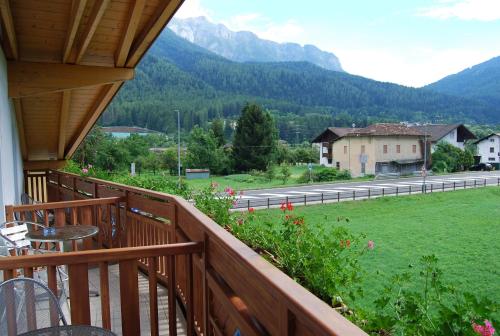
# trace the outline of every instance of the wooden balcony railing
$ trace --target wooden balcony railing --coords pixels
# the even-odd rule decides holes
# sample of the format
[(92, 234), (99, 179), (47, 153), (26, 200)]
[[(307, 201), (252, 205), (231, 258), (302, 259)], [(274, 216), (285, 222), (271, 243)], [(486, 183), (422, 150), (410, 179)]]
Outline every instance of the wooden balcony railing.
[(159, 255), (157, 269), (148, 256), (139, 257), (138, 266), (149, 275), (154, 267), (157, 280), (168, 286), (170, 275), (175, 275), (175, 286), (178, 302), (183, 308), (194, 332), (199, 335), (233, 335), (238, 331), (244, 335), (366, 335), (362, 330), (344, 318), (328, 305), (309, 292), (229, 233), (181, 197), (56, 171), (48, 171), (46, 185), (49, 202), (66, 202), (96, 199), (112, 202), (90, 210), (92, 218), (100, 218), (98, 209), (111, 205), (111, 210), (106, 212), (108, 229), (115, 227), (118, 221), (123, 230), (115, 231), (114, 238), (121, 246), (132, 247), (199, 242), (203, 248), (203, 254), (175, 255), (175, 267), (168, 263), (168, 257)]
[[(120, 248), (62, 253), (51, 253), (40, 255), (0, 258), (0, 270), (3, 274), (5, 280), (10, 279), (19, 273), (30, 278), (43, 267), (47, 269), (48, 286), (54, 293), (58, 293), (56, 267), (62, 265), (67, 266), (68, 272), (69, 294), (69, 305), (71, 324), (91, 325), (91, 311), (89, 299), (89, 267), (95, 264), (99, 265), (99, 277), (100, 305), (102, 328), (111, 329), (111, 311), (109, 273), (108, 266), (113, 263), (118, 263), (119, 269), (121, 331), (124, 336), (136, 336), (141, 334), (140, 304), (139, 299), (138, 274), (138, 260), (147, 260), (149, 275), (149, 318), (151, 335), (159, 335), (157, 285), (157, 276), (160, 272), (160, 268), (174, 270), (176, 266), (176, 256), (182, 255), (191, 263), (194, 254), (201, 254), (203, 250), (201, 243), (182, 243), (168, 245), (130, 248)], [(167, 280), (168, 290), (168, 313), (169, 335), (176, 335), (177, 328), (176, 321), (175, 289), (176, 277), (175, 272), (171, 271)], [(7, 306), (6, 316), (12, 316), (7, 321), (8, 336), (17, 335), (15, 319), (16, 314), (15, 307)], [(189, 336), (193, 334), (194, 319), (192, 314), (187, 314), (187, 328)], [(33, 326), (37, 319), (35, 310), (26, 315), (26, 324)], [(188, 287), (192, 287), (193, 279), (193, 273), (188, 271), (186, 275)], [(113, 309), (113, 315), (118, 313)], [(194, 306), (188, 301), (189, 306)]]

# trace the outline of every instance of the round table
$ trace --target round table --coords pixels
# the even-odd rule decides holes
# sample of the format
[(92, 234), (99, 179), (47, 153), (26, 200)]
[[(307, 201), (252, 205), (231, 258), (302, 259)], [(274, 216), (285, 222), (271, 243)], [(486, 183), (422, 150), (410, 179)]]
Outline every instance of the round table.
[(26, 239), (31, 241), (38, 242), (62, 242), (67, 241), (78, 240), (88, 238), (98, 234), (99, 228), (95, 226), (79, 225), (67, 225), (69, 226), (56, 227), (52, 227), (44, 229), (29, 231), (26, 235)]
[(82, 325), (69, 325), (67, 326), (61, 326), (44, 328), (27, 332), (19, 335), (20, 336), (116, 336), (116, 334), (108, 330), (98, 327)]

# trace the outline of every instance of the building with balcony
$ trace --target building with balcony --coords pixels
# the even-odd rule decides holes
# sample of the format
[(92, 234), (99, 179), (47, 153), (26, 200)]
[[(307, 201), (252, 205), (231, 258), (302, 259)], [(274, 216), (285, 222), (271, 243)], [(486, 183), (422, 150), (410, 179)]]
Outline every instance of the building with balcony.
[[(0, 221), (17, 219), (35, 221), (45, 226), (97, 226), (99, 233), (71, 246), (73, 251), (67, 253), (53, 247), (52, 253), (0, 257), (0, 273), (3, 280), (21, 276), (32, 277), (43, 271), (49, 288), (57, 295), (61, 293), (56, 273), (59, 265), (67, 269), (68, 302), (65, 313), (71, 324), (100, 326), (121, 335), (247, 335), (366, 335), (365, 333), (198, 210), (190, 203), (180, 197), (59, 172), (72, 155), (126, 80), (133, 79), (136, 65), (180, 6), (182, 0), (76, 0), (18, 1), (0, 0)], [(8, 305), (5, 310), (7, 323), (1, 326), (7, 336), (18, 335), (15, 311)], [(28, 193), (37, 203), (21, 204), (22, 193)], [(28, 317), (28, 326), (37, 327), (32, 313)], [(99, 297), (89, 298), (89, 291), (98, 291)]]
[(392, 173), (409, 174), (420, 170), (424, 162), (424, 135), (419, 131), (402, 124), (381, 123), (362, 128), (329, 128), (312, 141), (316, 143), (321, 143), (320, 158), (320, 163), (325, 166), (349, 170), (352, 176), (360, 176)]

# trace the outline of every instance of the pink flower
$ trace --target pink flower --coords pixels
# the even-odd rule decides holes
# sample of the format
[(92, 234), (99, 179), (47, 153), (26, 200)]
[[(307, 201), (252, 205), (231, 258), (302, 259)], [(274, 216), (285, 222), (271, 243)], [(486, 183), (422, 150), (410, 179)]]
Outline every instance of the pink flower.
[(230, 196), (234, 196), (235, 195), (235, 191), (231, 188), (230, 187), (226, 187), (225, 190), (225, 192), (229, 194)]
[(89, 164), (88, 163), (88, 168), (91, 169), (93, 168), (93, 165)]
[(87, 168), (83, 168), (82, 171), (82, 173), (87, 174), (88, 173), (88, 169)]
[(281, 211), (286, 211), (287, 205), (286, 207), (286, 203), (281, 203), (280, 207)]
[(373, 240), (369, 240), (367, 246), (367, 247), (369, 250), (373, 250), (375, 246), (375, 244)]
[(495, 330), (489, 320), (485, 320), (484, 323), (485, 324), (484, 326), (474, 323), (472, 323), (473, 330), (477, 333), (476, 334), (484, 336), (493, 336), (495, 332)]

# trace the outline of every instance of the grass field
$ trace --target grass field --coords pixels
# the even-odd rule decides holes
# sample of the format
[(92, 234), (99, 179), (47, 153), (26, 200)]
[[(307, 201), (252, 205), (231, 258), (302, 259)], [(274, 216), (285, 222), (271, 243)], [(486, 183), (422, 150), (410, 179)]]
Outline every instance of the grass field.
[[(368, 273), (364, 282), (365, 296), (360, 303), (369, 306), (382, 287), (388, 276), (405, 270), (423, 255), (435, 254), (447, 280), (461, 288), (500, 302), (500, 188), (493, 187), (415, 196), (389, 197), (371, 200), (302, 207), (298, 207), (293, 211), (305, 217), (307, 224), (319, 226), (337, 225), (336, 216), (347, 216), (350, 220), (346, 225), (355, 232), (365, 233), (375, 244), (375, 250), (363, 256), (362, 264)], [(256, 211), (257, 216), (274, 217), (280, 216), (279, 210)]]

